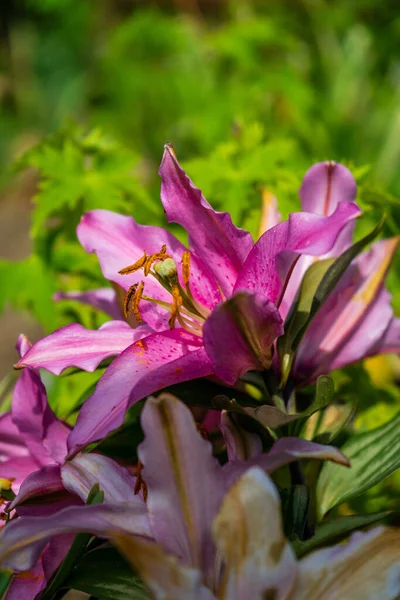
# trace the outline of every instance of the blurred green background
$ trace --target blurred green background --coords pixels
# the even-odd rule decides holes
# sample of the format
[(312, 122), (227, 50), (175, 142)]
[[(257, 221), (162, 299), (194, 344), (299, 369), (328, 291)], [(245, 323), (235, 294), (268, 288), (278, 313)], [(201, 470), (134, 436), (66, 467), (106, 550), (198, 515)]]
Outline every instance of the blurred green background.
[[(92, 287), (103, 282), (94, 261), (87, 258), (76, 244), (75, 227), (83, 210), (105, 207), (133, 214), (139, 221), (165, 224), (158, 198), (160, 186), (157, 171), (164, 143), (171, 140), (181, 162), (215, 207), (230, 211), (236, 223), (256, 234), (263, 188), (277, 194), (283, 216), (299, 207), (297, 192), (304, 171), (316, 160), (333, 159), (349, 164), (360, 184), (358, 201), (367, 214), (359, 228), (366, 231), (385, 210), (389, 213), (384, 235), (397, 235), (400, 223), (400, 174), (397, 167), (400, 153), (400, 9), (396, 0), (164, 0), (3, 0), (1, 5), (0, 88), (0, 154), (1, 162), (0, 275), (1, 279), (0, 310), (6, 311), (2, 321), (1, 369), (4, 373), (10, 368), (9, 347), (22, 328), (34, 337), (72, 320), (74, 308), (50, 300), (55, 290)], [(390, 282), (395, 309), (400, 309), (399, 269), (392, 271)]]
[[(77, 321), (94, 328), (106, 318), (73, 302), (56, 303), (51, 299), (56, 290), (84, 289), (105, 285), (94, 257), (86, 255), (76, 241), (75, 228), (84, 209), (107, 208), (134, 215), (137, 221), (165, 225), (159, 198), (158, 166), (166, 140), (171, 142), (188, 173), (215, 207), (231, 211), (234, 221), (256, 235), (263, 188), (277, 195), (283, 217), (300, 206), (297, 193), (303, 174), (313, 162), (328, 159), (344, 162), (351, 168), (359, 183), (359, 202), (367, 215), (359, 225), (359, 235), (372, 227), (385, 209), (388, 214), (384, 235), (398, 235), (400, 223), (400, 43), (400, 7), (397, 0), (70, 0), (2, 0), (0, 10), (0, 283), (0, 376), (0, 401), (6, 397), (14, 375), (7, 376), (16, 357), (12, 347), (21, 330), (34, 339), (68, 322)], [(366, 398), (356, 424), (360, 429), (382, 423), (398, 410), (400, 393), (394, 383), (398, 366), (392, 358), (369, 362), (366, 368), (351, 368), (340, 389), (362, 390)], [(52, 384), (51, 400), (61, 415), (100, 375), (83, 373)], [(389, 279), (395, 310), (400, 312), (400, 271), (397, 260)], [(394, 480), (376, 490), (379, 498), (389, 492)]]

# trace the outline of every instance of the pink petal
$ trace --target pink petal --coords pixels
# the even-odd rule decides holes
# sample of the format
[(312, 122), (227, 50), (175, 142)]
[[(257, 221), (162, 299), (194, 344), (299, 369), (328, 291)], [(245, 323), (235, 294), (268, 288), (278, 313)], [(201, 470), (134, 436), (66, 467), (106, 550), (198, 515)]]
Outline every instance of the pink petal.
[(369, 355), (370, 350), (381, 340), (392, 318), (392, 310), (390, 306), (390, 297), (383, 287), (385, 278), (398, 243), (398, 238), (376, 242), (368, 252), (361, 254), (353, 263), (341, 279), (329, 298), (317, 315), (304, 337), (298, 349), (294, 369), (298, 378), (315, 378), (318, 374), (338, 368)]
[(278, 224), (281, 220), (281, 216), (278, 209), (278, 205), (277, 198), (267, 190), (265, 188), (262, 193), (262, 209), (259, 226), (258, 237), (261, 237), (265, 232), (273, 227)]
[(367, 356), (372, 356), (376, 354), (393, 353), (400, 353), (400, 319), (394, 317), (391, 318), (383, 336), (369, 351)]
[(90, 372), (94, 371), (103, 359), (113, 356), (118, 355), (126, 348), (149, 333), (149, 327), (144, 326), (133, 329), (126, 323), (122, 321), (110, 321), (101, 326), (98, 330), (88, 330), (78, 324), (67, 325), (35, 343), (26, 355), (17, 363), (16, 367), (25, 367), (44, 368), (57, 375), (68, 368), (74, 366)]
[(248, 432), (235, 421), (234, 415), (228, 413), (224, 410), (221, 414), (220, 428), (227, 448), (227, 452), (229, 461), (233, 462), (238, 460), (245, 461), (261, 454), (262, 452), (262, 443), (259, 436), (253, 433)]
[(322, 215), (330, 215), (335, 211), (339, 202), (354, 202), (357, 192), (357, 188), (355, 180), (351, 172), (345, 167), (339, 163), (332, 161), (328, 161), (315, 164), (308, 170), (304, 177), (299, 193), (301, 200), (303, 211)]
[[(96, 210), (85, 214), (82, 218), (77, 231), (79, 240), (86, 250), (97, 254), (104, 276), (119, 285), (126, 290), (136, 282), (145, 281), (145, 294), (154, 299), (171, 302), (171, 296), (159, 283), (156, 279), (150, 276), (145, 277), (142, 271), (127, 275), (119, 275), (119, 270), (136, 262), (145, 252), (149, 255), (159, 252), (162, 246), (166, 245), (168, 254), (175, 260), (181, 278), (181, 262), (183, 253), (187, 250), (174, 236), (162, 228), (142, 225), (138, 225), (133, 218), (102, 210)], [(192, 254), (191, 259), (191, 286), (193, 294), (199, 302), (210, 309), (221, 299), (220, 293), (216, 284), (206, 268)], [(163, 330), (167, 328), (169, 313), (158, 305), (143, 301), (140, 307), (143, 318), (154, 330)]]
[(3, 567), (7, 567), (19, 571), (30, 569), (34, 566), (46, 544), (53, 536), (66, 533), (72, 533), (87, 532), (100, 537), (106, 537), (118, 533), (133, 533), (137, 535), (151, 538), (151, 531), (149, 526), (146, 507), (144, 503), (140, 501), (130, 504), (119, 504), (111, 505), (103, 504), (87, 506), (74, 506), (66, 508), (47, 517), (21, 517), (10, 523), (0, 531), (0, 561)]
[(94, 484), (98, 483), (101, 489), (104, 493), (104, 503), (135, 501), (133, 491), (135, 484), (135, 478), (130, 475), (126, 469), (120, 466), (111, 459), (96, 453), (89, 453), (75, 456), (71, 461), (67, 461), (61, 468), (61, 476), (64, 487), (71, 492), (79, 496), (82, 500), (86, 501), (88, 495)]
[(12, 491), (17, 494), (21, 484), (29, 474), (37, 470), (40, 465), (30, 456), (19, 456), (10, 458), (10, 459), (0, 463), (0, 478), (12, 480)]
[(173, 384), (212, 374), (212, 367), (203, 348), (201, 339), (182, 330), (176, 329), (160, 333), (155, 333), (129, 347), (112, 363), (98, 383), (95, 393), (85, 402), (79, 414), (77, 423), (68, 440), (70, 454), (75, 453), (88, 444), (105, 436), (111, 431), (122, 425), (127, 409), (137, 401), (158, 390)]
[(241, 291), (217, 306), (205, 322), (203, 329), (203, 338), (205, 350), (213, 364), (214, 373), (228, 384), (233, 384), (241, 375), (252, 369), (260, 370), (270, 368), (272, 359), (273, 344), (277, 337), (283, 334), (283, 324), (278, 310), (274, 304), (267, 299)]
[(327, 460), (346, 466), (350, 466), (348, 459), (336, 448), (332, 446), (319, 444), (299, 438), (291, 437), (283, 437), (276, 441), (269, 453), (254, 454), (246, 460), (235, 460), (224, 465), (223, 472), (227, 488), (247, 471), (250, 467), (259, 467), (268, 474), (270, 474), (282, 467), (295, 461), (304, 459)]
[(159, 544), (136, 538), (124, 536), (117, 536), (114, 541), (119, 551), (123, 554), (134, 570), (146, 584), (150, 591), (154, 600), (180, 599), (185, 600), (217, 600), (211, 591), (202, 584), (202, 575), (200, 571), (185, 565), (174, 556), (167, 554)]
[[(70, 430), (68, 426), (58, 420), (48, 404), (46, 391), (37, 371), (30, 368), (23, 370), (15, 386), (12, 399), (12, 419), (33, 458), (40, 465), (44, 465), (63, 461), (66, 454), (66, 440)], [(29, 354), (30, 350), (22, 356), (22, 361)]]
[(59, 492), (64, 490), (64, 487), (61, 478), (59, 465), (48, 465), (29, 474), (23, 482), (16, 497), (8, 507), (8, 511), (10, 511), (20, 504), (28, 500), (37, 496), (42, 496)]
[(16, 425), (12, 421), (12, 416), (10, 411), (0, 416), (0, 463), (11, 457), (19, 457), (28, 456), (29, 452)]
[(93, 307), (111, 316), (115, 320), (122, 320), (124, 318), (117, 300), (117, 296), (115, 290), (109, 287), (107, 288), (103, 288), (81, 292), (77, 291), (65, 292), (57, 292), (52, 298), (57, 301), (62, 300), (75, 300), (79, 302)]
[[(138, 455), (144, 466), (143, 476), (148, 488), (148, 498), (147, 502), (152, 530), (155, 538), (165, 550), (181, 558), (188, 565), (201, 569), (211, 562), (213, 550), (209, 535), (211, 523), (218, 509), (224, 493), (219, 464), (212, 456), (212, 445), (202, 438), (197, 429), (191, 412), (182, 402), (168, 394), (162, 394), (158, 399), (148, 398), (142, 414), (142, 425), (145, 435), (144, 441), (139, 447)], [(169, 507), (167, 519), (165, 511), (167, 505)]]
[(241, 270), (234, 291), (245, 289), (256, 292), (274, 302), (278, 300), (288, 281), (297, 256), (301, 254), (316, 256), (324, 255), (331, 250), (341, 231), (346, 224), (360, 215), (358, 207), (353, 203), (341, 202), (332, 216), (323, 216), (306, 213), (294, 213), (289, 216), (289, 220), (281, 223), (266, 232), (254, 246)]
[(258, 468), (251, 468), (227, 492), (212, 528), (213, 538), (217, 547), (219, 557), (224, 566), (219, 597), (231, 600), (263, 600), (269, 597), (279, 600), (289, 599), (294, 588), (297, 571), (296, 559), (290, 545), (284, 536), (279, 494), (270, 478)]
[(233, 225), (230, 215), (226, 213), (214, 211), (202, 194), (194, 185), (180, 166), (170, 146), (166, 145), (159, 172), (162, 179), (161, 198), (169, 222), (179, 223), (189, 234), (190, 247), (195, 253), (208, 267), (227, 296), (231, 293), (239, 271), (254, 244), (249, 233)]
[(343, 600), (397, 600), (400, 587), (400, 536), (398, 528), (377, 527), (367, 532), (358, 532), (353, 534), (347, 543), (316, 551), (308, 555), (300, 561), (295, 590), (291, 600), (315, 600), (337, 598)]
[(25, 571), (20, 576), (16, 573), (7, 591), (7, 594), (4, 600), (36, 600), (41, 591), (46, 587), (47, 583), (40, 558), (36, 565), (29, 571)]

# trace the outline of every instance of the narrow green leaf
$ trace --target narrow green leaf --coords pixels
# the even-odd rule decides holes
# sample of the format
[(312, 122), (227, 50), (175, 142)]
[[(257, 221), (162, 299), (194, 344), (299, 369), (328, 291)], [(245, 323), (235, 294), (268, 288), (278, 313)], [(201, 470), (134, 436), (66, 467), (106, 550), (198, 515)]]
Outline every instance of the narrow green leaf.
[(7, 569), (0, 569), (0, 599), (3, 599), (3, 596), (7, 590), (12, 578), (13, 574), (11, 570)]
[(297, 557), (301, 557), (306, 554), (319, 548), (336, 543), (348, 536), (352, 532), (364, 528), (385, 518), (391, 514), (390, 510), (376, 514), (343, 516), (325, 522), (318, 526), (314, 536), (305, 542), (298, 540), (291, 543), (296, 553)]
[(293, 356), (292, 350), (294, 341), (299, 333), (304, 327), (308, 321), (314, 296), (319, 285), (328, 268), (332, 265), (335, 259), (334, 258), (314, 262), (307, 270), (303, 277), (299, 291), (293, 303), (285, 322), (284, 331), (284, 335), (279, 338), (277, 343), (277, 347), (283, 370), (283, 381), (284, 383), (289, 375)]
[(380, 427), (370, 431), (352, 436), (343, 446), (341, 450), (350, 460), (351, 465), (350, 469), (343, 469), (331, 463), (324, 463), (317, 485), (317, 496), (319, 515), (319, 519), (332, 508), (354, 497), (358, 496), (384, 479), (400, 467), (400, 412), (396, 417)]
[(281, 490), (281, 495), (283, 508), (285, 535), (290, 539), (295, 537), (302, 539), (303, 537), (307, 522), (310, 497), (310, 491), (308, 485), (296, 485), (288, 489)]
[(64, 587), (81, 591), (92, 595), (100, 600), (150, 600), (150, 596), (145, 586), (133, 571), (125, 560), (116, 549), (108, 545), (104, 545), (87, 553), (82, 557), (66, 582)]

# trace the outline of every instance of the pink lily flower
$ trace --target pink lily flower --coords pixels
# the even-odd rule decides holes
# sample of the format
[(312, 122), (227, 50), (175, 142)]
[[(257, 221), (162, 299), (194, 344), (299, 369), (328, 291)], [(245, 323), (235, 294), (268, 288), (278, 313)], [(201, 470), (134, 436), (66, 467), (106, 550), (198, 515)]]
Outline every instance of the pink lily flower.
[[(293, 438), (283, 438), (277, 441), (268, 454), (262, 454), (260, 439), (242, 430), (223, 412), (221, 428), (227, 442), (230, 461), (222, 466), (212, 456), (212, 445), (201, 436), (191, 413), (185, 405), (171, 395), (165, 394), (156, 399), (150, 397), (142, 413), (142, 425), (146, 438), (139, 448), (139, 458), (144, 467), (136, 480), (112, 460), (96, 456), (106, 460), (107, 473), (100, 462), (96, 462), (98, 483), (106, 489), (104, 505), (70, 506), (47, 516), (22, 516), (7, 524), (0, 533), (0, 559), (7, 566), (24, 575), (15, 579), (17, 583), (28, 580), (27, 571), (33, 576), (40, 567), (40, 562), (51, 550), (53, 536), (86, 530), (103, 538), (118, 533), (129, 533), (156, 541), (191, 564), (210, 570), (215, 549), (204, 528), (214, 517), (228, 488), (246, 471), (255, 464), (268, 474), (297, 459), (325, 459), (348, 465), (347, 459), (336, 448)], [(73, 483), (74, 492), (78, 493), (77, 482), (81, 484), (82, 496), (94, 482), (93, 477), (89, 481), (90, 461), (96, 454), (79, 455), (69, 462), (65, 485)], [(176, 507), (166, 520), (165, 506)], [(141, 486), (148, 491), (138, 493)], [(43, 588), (46, 581), (42, 578)]]
[[(85, 500), (92, 486), (96, 483), (100, 483), (107, 498), (116, 499), (118, 493), (123, 493), (123, 485), (121, 481), (125, 479), (125, 486), (130, 489), (134, 481), (132, 477), (125, 477), (125, 469), (121, 470), (119, 479), (114, 481), (112, 475), (116, 471), (116, 467), (108, 474), (109, 465), (114, 463), (107, 457), (94, 453), (76, 456), (72, 461), (67, 461), (67, 439), (71, 431), (71, 427), (58, 419), (49, 406), (45, 388), (36, 369), (27, 368), (22, 373), (14, 389), (11, 410), (1, 421), (10, 426), (11, 440), (7, 437), (2, 438), (2, 447), (7, 441), (9, 448), (7, 460), (0, 463), (0, 477), (9, 480), (16, 497), (7, 507), (7, 513), (18, 507), (19, 514), (26, 512), (26, 508), (19, 505), (40, 495), (46, 506), (46, 496), (52, 495), (51, 500), (58, 499), (57, 506), (68, 504), (78, 504)], [(23, 335), (19, 337), (17, 348), (22, 358), (29, 351), (30, 343)], [(29, 510), (41, 511), (40, 505), (34, 508), (30, 506)], [(20, 470), (21, 458), (24, 459), (24, 471)], [(17, 443), (13, 447), (14, 439)], [(23, 452), (23, 457), (18, 455)]]
[[(329, 558), (329, 569), (334, 565), (334, 575), (329, 571), (329, 580), (338, 580), (339, 590), (349, 572), (341, 573), (353, 554), (355, 564), (361, 565), (372, 545), (381, 550), (379, 587), (372, 579), (373, 591), (384, 589), (383, 599), (396, 598), (392, 593), (394, 572), (399, 560), (399, 552), (393, 550), (399, 534), (385, 529), (378, 529), (342, 547), (342, 551), (323, 550), (296, 564), (293, 551), (283, 534), (279, 496), (267, 473), (286, 463), (290, 452), (306, 456), (305, 447), (300, 451), (296, 444), (307, 444), (311, 455), (344, 461), (339, 451), (298, 440), (281, 440), (286, 447), (286, 457), (277, 460), (278, 450), (260, 456), (256, 439), (252, 435), (246, 442), (229, 426), (229, 451), (235, 462), (242, 463), (242, 468), (232, 471), (232, 462), (222, 466), (212, 456), (210, 443), (200, 436), (189, 408), (166, 393), (157, 399), (149, 398), (141, 415), (145, 438), (139, 449), (139, 457), (143, 465), (142, 476), (147, 489), (147, 502), (142, 494), (134, 495), (132, 488), (123, 501), (100, 505), (67, 508), (47, 518), (23, 517), (8, 525), (0, 532), (0, 563), (15, 570), (32, 569), (46, 544), (55, 535), (68, 532), (87, 531), (96, 535), (114, 539), (139, 573), (156, 599), (171, 598), (240, 600), (249, 597), (261, 600), (274, 590), (276, 600), (285, 598), (306, 599), (312, 585), (317, 585)], [(253, 455), (253, 462), (242, 461), (242, 452)], [(330, 598), (321, 594), (314, 598)]]
[(84, 214), (78, 229), (79, 240), (88, 252), (96, 252), (105, 278), (126, 290), (125, 311), (131, 310), (140, 326), (135, 330), (119, 321), (109, 323), (97, 332), (85, 330), (78, 325), (70, 325), (37, 342), (17, 366), (43, 367), (56, 374), (72, 365), (92, 371), (104, 357), (117, 356), (99, 382), (95, 392), (82, 406), (77, 425), (67, 441), (71, 456), (87, 444), (103, 437), (122, 424), (127, 409), (137, 401), (162, 388), (191, 379), (214, 375), (231, 386), (248, 370), (270, 369), (275, 340), (283, 333), (283, 321), (280, 309), (297, 257), (302, 254), (317, 256), (325, 255), (337, 245), (343, 230), (349, 227), (360, 212), (347, 190), (333, 214), (327, 216), (303, 212), (291, 214), (288, 220), (269, 230), (254, 244), (249, 233), (234, 226), (228, 214), (214, 211), (180, 166), (171, 148), (167, 145), (160, 169), (162, 179), (161, 198), (168, 220), (184, 227), (189, 235), (189, 251), (167, 230), (156, 227), (138, 225), (132, 218), (101, 210)]
[[(390, 305), (390, 295), (383, 285), (400, 240), (400, 236), (392, 238), (378, 241), (354, 260), (308, 329), (297, 351), (291, 375), (298, 384), (303, 385), (314, 382), (319, 375), (327, 373), (367, 357), (379, 354), (400, 352), (400, 320), (393, 315), (393, 310)], [(342, 165), (327, 162), (314, 165), (305, 176), (300, 191), (300, 196), (303, 210), (322, 215), (331, 215), (344, 198), (354, 198), (356, 194), (356, 183), (350, 171)], [(304, 273), (315, 259), (307, 256), (301, 256), (289, 281), (288, 289), (283, 302), (288, 310), (300, 283)], [(354, 222), (350, 222), (343, 229), (333, 249), (320, 259), (339, 255), (351, 245)]]

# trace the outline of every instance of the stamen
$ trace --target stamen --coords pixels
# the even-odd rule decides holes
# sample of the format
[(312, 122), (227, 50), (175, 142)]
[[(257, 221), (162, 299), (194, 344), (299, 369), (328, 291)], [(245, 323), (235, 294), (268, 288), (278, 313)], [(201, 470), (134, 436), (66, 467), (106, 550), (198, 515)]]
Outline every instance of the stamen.
[(133, 273), (142, 268), (147, 260), (147, 255), (144, 251), (144, 255), (133, 264), (124, 268), (119, 271), (119, 274), (124, 275)]
[(134, 294), (131, 305), (132, 311), (138, 323), (143, 323), (143, 319), (140, 312), (139, 308), (139, 304), (142, 297), (144, 287), (144, 283), (142, 280), (138, 286), (138, 287)]
[(136, 495), (141, 491), (142, 491), (144, 500), (146, 503), (147, 499), (148, 493), (147, 485), (144, 480), (142, 475), (143, 465), (139, 458), (137, 465), (137, 471), (135, 484), (134, 489), (134, 494)]
[(173, 329), (175, 325), (177, 318), (180, 322), (180, 316), (179, 311), (182, 304), (182, 298), (178, 286), (174, 285), (171, 290), (173, 299), (173, 302), (171, 311), (171, 315), (168, 322), (170, 329)]
[(124, 313), (125, 318), (127, 319), (130, 311), (132, 298), (136, 292), (137, 289), (139, 284), (135, 282), (129, 289), (126, 293), (124, 297), (124, 301), (123, 305)]
[(210, 437), (208, 431), (205, 426), (201, 423), (200, 422), (196, 422), (196, 427), (202, 438), (208, 441), (210, 440)]
[(182, 275), (185, 286), (188, 292), (190, 293), (190, 282), (189, 284), (190, 278), (190, 252), (186, 251), (183, 253), (182, 260)]

